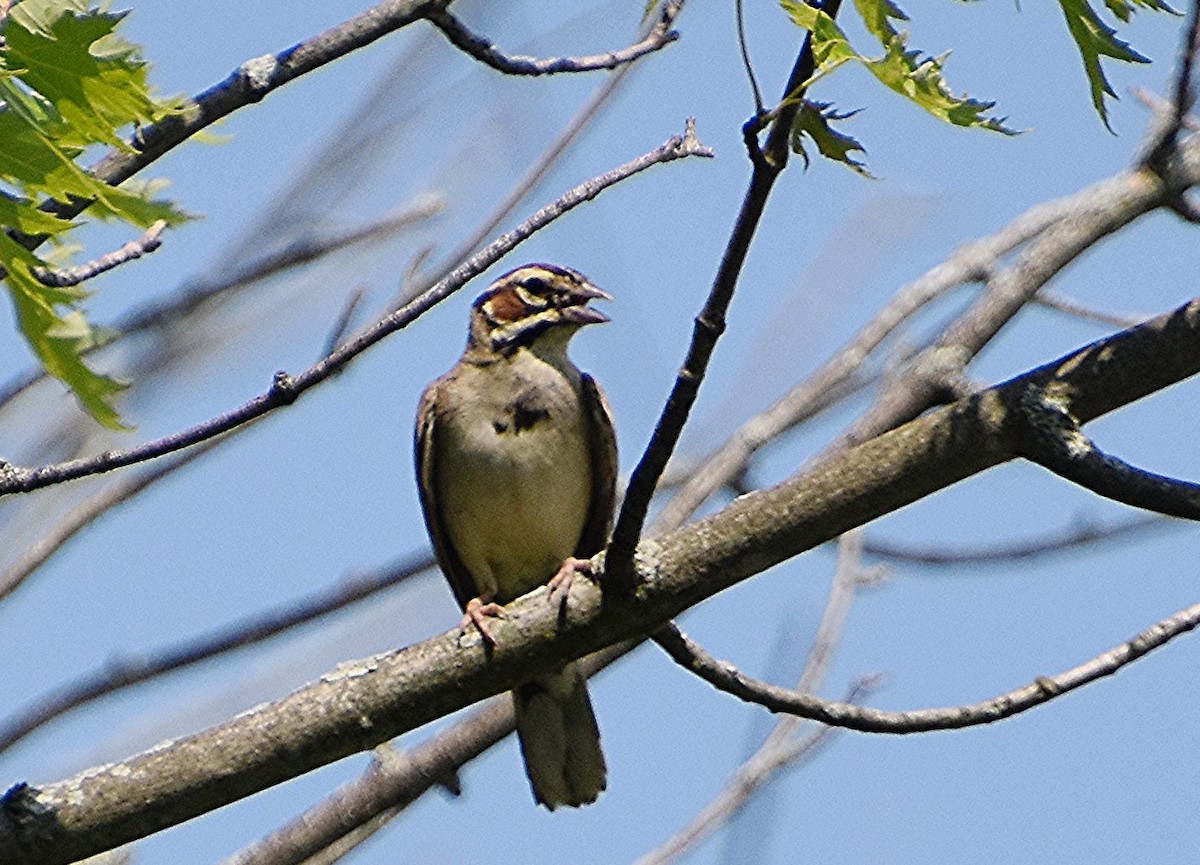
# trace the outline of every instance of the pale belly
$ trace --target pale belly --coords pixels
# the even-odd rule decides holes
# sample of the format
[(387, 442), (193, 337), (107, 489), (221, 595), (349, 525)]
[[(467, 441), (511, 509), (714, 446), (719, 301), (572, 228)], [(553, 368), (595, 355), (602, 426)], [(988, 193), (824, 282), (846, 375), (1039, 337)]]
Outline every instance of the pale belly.
[(556, 416), (556, 423), (543, 420), (517, 432), (510, 427), (499, 432), (491, 421), (454, 429), (459, 445), (451, 450), (458, 457), (440, 464), (441, 494), (451, 544), (474, 579), (479, 595), (492, 591), (503, 604), (547, 582), (565, 558), (573, 555), (588, 514), (591, 492), (591, 470), (582, 418), (572, 400), (547, 406)]

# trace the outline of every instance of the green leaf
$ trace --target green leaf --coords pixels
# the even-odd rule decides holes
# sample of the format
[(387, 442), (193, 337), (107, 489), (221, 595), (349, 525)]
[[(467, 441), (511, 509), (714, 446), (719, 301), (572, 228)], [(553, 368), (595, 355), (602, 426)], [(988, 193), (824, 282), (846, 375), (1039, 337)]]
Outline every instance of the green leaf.
[(119, 429), (122, 422), (109, 401), (124, 385), (88, 369), (80, 354), (95, 343), (96, 335), (78, 304), (87, 294), (79, 288), (48, 288), (34, 278), (34, 269), (46, 266), (45, 260), (21, 245), (16, 238), (50, 236), (58, 243), (77, 222), (61, 220), (40, 209), (47, 199), (89, 201), (88, 214), (145, 228), (161, 219), (173, 224), (188, 218), (178, 207), (157, 198), (154, 185), (130, 182), (114, 188), (95, 177), (77, 162), (88, 148), (96, 145), (129, 149), (125, 142), (130, 129), (159, 121), (179, 109), (181, 103), (155, 99), (150, 90), (146, 66), (137, 48), (116, 32), (124, 16), (89, 8), (87, 0), (23, 0), (9, 10), (0, 42), (0, 230), (0, 267), (15, 308), (21, 332), (48, 373), (59, 378), (73, 390), (81, 405), (103, 425)]
[(38, 258), (5, 234), (0, 233), (0, 257), (8, 272), (6, 277), (21, 330), (47, 372), (64, 382), (73, 392), (84, 409), (102, 425), (114, 429), (127, 429), (109, 400), (126, 386), (110, 377), (93, 372), (82, 360), (80, 353), (94, 341), (91, 330), (82, 314), (74, 310), (61, 317), (57, 311), (57, 307), (77, 301), (82, 293), (76, 288), (61, 289), (45, 287), (32, 276), (31, 269), (42, 264)]
[(883, 57), (869, 58), (856, 51), (842, 31), (827, 14), (808, 5), (801, 0), (781, 0), (781, 5), (794, 22), (810, 31), (817, 76), (825, 75), (838, 66), (851, 61), (861, 63), (882, 83), (938, 118), (955, 125), (982, 128), (1012, 136), (1018, 132), (1004, 125), (1005, 119), (986, 115), (996, 103), (976, 100), (964, 95), (956, 97), (947, 84), (942, 72), (946, 54), (940, 57), (923, 56), (919, 51), (907, 50), (907, 34), (893, 29), (891, 19), (906, 20), (904, 13), (889, 0), (856, 0), (856, 6), (871, 34), (879, 40), (885, 51)]
[(1128, 23), (1138, 6), (1169, 14), (1178, 15), (1182, 14), (1161, 0), (1105, 0), (1105, 4), (1113, 14), (1117, 16), (1122, 22)]
[[(1059, 0), (1070, 33), (1080, 53), (1088, 79), (1093, 105), (1105, 126), (1111, 132), (1105, 100), (1105, 96), (1117, 98), (1100, 65), (1100, 58), (1104, 56), (1123, 62), (1147, 63), (1149, 59), (1137, 52), (1127, 43), (1117, 38), (1115, 29), (1108, 26), (1102, 21), (1087, 0)], [(1108, 5), (1121, 20), (1127, 20), (1133, 11), (1133, 4), (1127, 0), (1108, 0)]]
[(872, 177), (863, 162), (852, 157), (850, 152), (866, 153), (865, 148), (855, 138), (833, 129), (832, 122), (851, 118), (856, 111), (838, 113), (827, 103), (806, 100), (797, 114), (792, 130), (792, 149), (802, 157), (807, 168), (809, 160), (803, 145), (804, 136), (810, 138), (824, 157), (843, 164), (865, 177)]

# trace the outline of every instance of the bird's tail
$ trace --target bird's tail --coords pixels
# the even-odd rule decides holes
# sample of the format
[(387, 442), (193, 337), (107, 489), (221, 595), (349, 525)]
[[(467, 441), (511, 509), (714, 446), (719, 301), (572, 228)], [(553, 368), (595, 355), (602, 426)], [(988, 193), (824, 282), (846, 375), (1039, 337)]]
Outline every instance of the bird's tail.
[(572, 663), (557, 672), (525, 683), (513, 691), (518, 736), (535, 799), (551, 810), (560, 805), (577, 806), (593, 802), (606, 785), (606, 766), (600, 743), (599, 731), (584, 678), (577, 665)]

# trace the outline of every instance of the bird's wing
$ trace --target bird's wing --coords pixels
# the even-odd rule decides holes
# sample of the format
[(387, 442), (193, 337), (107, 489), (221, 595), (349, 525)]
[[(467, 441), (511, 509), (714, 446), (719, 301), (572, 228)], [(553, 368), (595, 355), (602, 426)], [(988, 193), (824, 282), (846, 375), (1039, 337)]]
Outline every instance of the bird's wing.
[(577, 557), (590, 558), (606, 546), (613, 523), (618, 462), (615, 431), (611, 410), (602, 390), (591, 376), (584, 372), (582, 376), (582, 394), (585, 412), (592, 472), (591, 506), (575, 552)]
[(474, 581), (453, 547), (445, 522), (445, 514), (439, 505), (435, 480), (435, 467), (437, 456), (437, 426), (438, 414), (436, 403), (440, 380), (430, 385), (422, 396), (415, 433), (415, 454), (419, 496), (427, 529), (432, 540), (437, 561), (447, 579), (458, 602), (464, 609), (470, 600), (477, 597), (479, 593)]

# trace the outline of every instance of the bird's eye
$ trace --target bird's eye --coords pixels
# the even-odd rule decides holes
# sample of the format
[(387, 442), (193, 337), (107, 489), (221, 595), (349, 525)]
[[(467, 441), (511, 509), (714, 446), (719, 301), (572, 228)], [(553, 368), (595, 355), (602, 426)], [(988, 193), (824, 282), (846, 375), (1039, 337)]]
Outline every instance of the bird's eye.
[(552, 286), (543, 277), (527, 277), (523, 282), (523, 287), (534, 294), (543, 295), (551, 294)]

